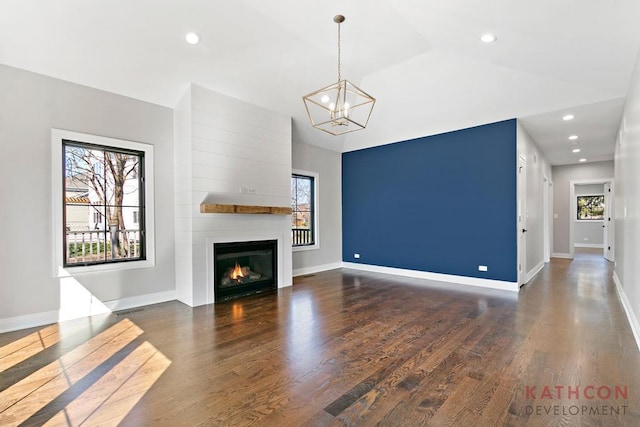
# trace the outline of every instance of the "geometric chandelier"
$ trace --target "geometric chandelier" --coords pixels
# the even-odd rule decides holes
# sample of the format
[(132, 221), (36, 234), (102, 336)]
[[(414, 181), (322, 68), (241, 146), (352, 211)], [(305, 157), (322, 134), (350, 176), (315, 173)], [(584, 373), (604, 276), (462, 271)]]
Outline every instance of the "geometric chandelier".
[(347, 80), (341, 78), (340, 24), (346, 19), (341, 15), (336, 15), (333, 19), (338, 25), (338, 81), (328, 86), (311, 93), (303, 97), (307, 113), (313, 127), (334, 135), (339, 135), (363, 129), (367, 124), (375, 103), (375, 99)]

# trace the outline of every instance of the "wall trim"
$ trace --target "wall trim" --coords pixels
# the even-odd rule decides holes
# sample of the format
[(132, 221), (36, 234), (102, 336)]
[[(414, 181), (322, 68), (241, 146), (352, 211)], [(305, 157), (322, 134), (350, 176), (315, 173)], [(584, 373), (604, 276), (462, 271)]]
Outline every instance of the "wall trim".
[(537, 275), (544, 267), (544, 262), (540, 262), (540, 263), (526, 274), (524, 283), (526, 284), (527, 283)]
[(572, 257), (569, 253), (557, 253), (553, 252), (551, 257), (554, 258), (573, 259), (573, 255)]
[(59, 317), (59, 311), (49, 311), (47, 312), (43, 312), (0, 319), (0, 333), (9, 332), (56, 323)]
[(340, 268), (344, 267), (342, 262), (335, 262), (337, 263), (332, 263), (301, 268), (293, 270), (293, 277), (296, 277), (304, 275), (317, 273)]
[[(0, 319), (0, 333), (8, 332), (57, 323), (61, 317), (60, 311), (56, 310), (12, 317), (3, 319)], [(116, 311), (176, 300), (176, 290), (167, 291), (102, 302), (111, 312)], [(82, 316), (86, 318), (91, 316)]]
[(597, 248), (602, 249), (604, 248), (603, 244), (597, 244), (579, 243), (575, 243), (574, 246), (576, 248)]
[(453, 275), (413, 270), (354, 263), (344, 262), (342, 268), (349, 268), (359, 270), (389, 274), (451, 283), (462, 285), (466, 285), (516, 292), (520, 291), (517, 282), (511, 282), (462, 276)]
[(126, 298), (104, 302), (105, 306), (112, 311), (117, 311), (122, 310), (166, 302), (176, 300), (176, 290), (170, 290), (172, 291), (167, 291)]
[(640, 351), (640, 323), (635, 315), (633, 311), (632, 306), (627, 297), (621, 282), (617, 274), (617, 271), (614, 271), (613, 276), (614, 283), (615, 283), (617, 292), (625, 312), (639, 351)]

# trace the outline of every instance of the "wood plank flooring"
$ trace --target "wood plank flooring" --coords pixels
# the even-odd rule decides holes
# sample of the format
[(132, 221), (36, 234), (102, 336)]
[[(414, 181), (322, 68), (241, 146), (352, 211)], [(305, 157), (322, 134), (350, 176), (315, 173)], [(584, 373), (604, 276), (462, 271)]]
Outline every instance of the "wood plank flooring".
[(596, 254), (578, 253), (574, 261), (555, 259), (518, 294), (472, 288), (453, 288), (448, 284), (349, 270), (336, 270), (294, 279), (295, 287), (216, 305), (193, 308), (174, 302), (22, 331), (0, 334), (0, 425), (319, 426), (500, 426), (640, 426), (640, 356), (611, 279), (612, 265)]

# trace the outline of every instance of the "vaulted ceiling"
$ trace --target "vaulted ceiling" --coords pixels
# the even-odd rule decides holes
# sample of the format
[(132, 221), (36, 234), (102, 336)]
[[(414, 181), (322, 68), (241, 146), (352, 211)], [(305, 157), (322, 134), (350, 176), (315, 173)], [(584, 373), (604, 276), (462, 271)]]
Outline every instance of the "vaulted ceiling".
[[(503, 0), (372, 0), (366, 1), (326, 0), (322, 2), (274, 0), (267, 1), (155, 0), (1, 0), (0, 5), (0, 63), (170, 107), (174, 106), (190, 82), (293, 116), (294, 136), (299, 140), (339, 151), (378, 145), (516, 117), (521, 119), (552, 164), (576, 163), (579, 157), (569, 150), (581, 143), (579, 156), (592, 161), (612, 159), (616, 131), (640, 45), (640, 1), (550, 0), (523, 1)], [(378, 99), (367, 130), (333, 138), (309, 126), (301, 96), (336, 81), (336, 13), (347, 16), (342, 28), (342, 75)], [(183, 38), (188, 31), (196, 31), (202, 39), (198, 45), (188, 45)], [(479, 41), (480, 35), (493, 32), (499, 40), (488, 45)], [(575, 120), (564, 123), (560, 117), (571, 112)], [(574, 144), (566, 139), (573, 133), (580, 137)]]

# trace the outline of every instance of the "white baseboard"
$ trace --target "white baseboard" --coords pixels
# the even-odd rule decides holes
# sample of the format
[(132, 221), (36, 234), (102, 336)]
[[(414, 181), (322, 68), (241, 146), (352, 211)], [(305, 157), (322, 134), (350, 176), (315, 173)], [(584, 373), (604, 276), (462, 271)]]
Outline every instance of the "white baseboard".
[(572, 259), (574, 258), (568, 253), (553, 253), (551, 257), (554, 258)]
[(596, 244), (580, 243), (576, 243), (575, 242), (574, 247), (579, 248), (596, 248), (603, 249), (603, 244)]
[(337, 262), (335, 263), (331, 263), (327, 264), (308, 267), (296, 269), (293, 270), (293, 277), (296, 277), (304, 275), (312, 274), (324, 271), (336, 269), (341, 268), (344, 264), (341, 262)]
[(544, 262), (541, 262), (535, 267), (531, 270), (525, 275), (524, 282), (525, 284), (529, 282), (534, 277), (544, 268)]
[(462, 276), (412, 270), (363, 264), (344, 262), (342, 267), (366, 271), (397, 275), (401, 276), (425, 279), (430, 280), (450, 283), (502, 290), (516, 292), (520, 291), (517, 282), (510, 282)]
[(624, 291), (624, 289), (616, 271), (614, 271), (613, 276), (614, 282), (621, 302), (626, 314), (636, 342), (639, 352), (640, 350), (640, 323), (638, 319), (633, 311), (632, 306), (627, 297)]
[(47, 312), (42, 312), (33, 314), (17, 316), (8, 318), (0, 319), (0, 333), (8, 332), (56, 323), (59, 318), (59, 311), (49, 311)]
[(175, 289), (170, 291), (167, 291), (144, 295), (126, 298), (104, 302), (105, 306), (112, 311), (117, 311), (165, 302), (169, 301), (176, 300), (176, 293)]
[[(17, 316), (9, 318), (0, 319), (0, 333), (42, 326), (58, 322), (62, 317), (66, 320), (70, 320), (69, 316), (58, 311), (48, 311), (39, 313)], [(168, 291), (132, 297), (109, 301), (103, 303), (109, 310), (116, 311), (175, 300), (176, 298), (176, 291)]]

